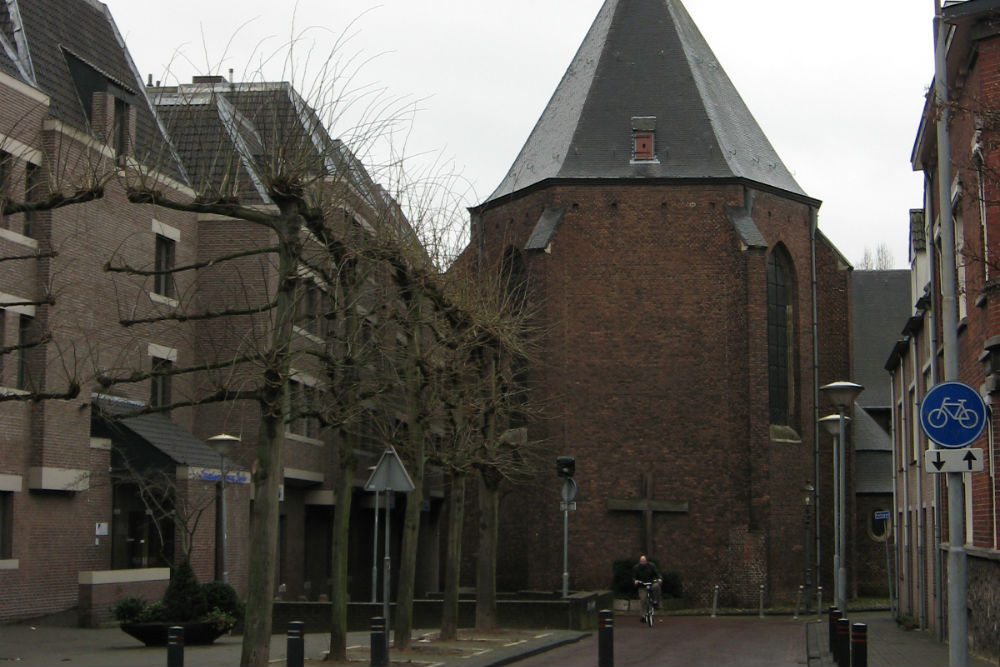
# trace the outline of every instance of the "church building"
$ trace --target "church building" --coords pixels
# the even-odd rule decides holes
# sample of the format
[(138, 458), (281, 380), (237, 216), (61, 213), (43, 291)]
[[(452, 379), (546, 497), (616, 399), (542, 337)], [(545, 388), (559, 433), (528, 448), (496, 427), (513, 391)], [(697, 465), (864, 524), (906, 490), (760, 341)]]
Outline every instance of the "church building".
[(818, 429), (817, 418), (832, 411), (818, 389), (826, 383), (850, 379), (849, 264), (818, 228), (820, 201), (805, 193), (782, 162), (679, 0), (607, 0), (510, 170), (493, 193), (471, 211), (471, 248), (485, 260), (506, 258), (522, 271), (542, 339), (525, 378), (532, 404), (526, 432), (552, 452), (552, 475), (502, 498), (498, 571), (499, 589), (559, 589), (563, 572), (563, 517), (556, 457), (573, 456), (578, 491), (568, 527), (568, 583), (573, 590), (610, 587), (614, 562), (647, 554), (663, 571), (678, 574), (687, 599), (709, 604), (718, 585), (720, 604), (756, 606), (762, 586), (769, 603), (793, 601), (800, 586), (832, 588), (833, 518), (830, 436)]

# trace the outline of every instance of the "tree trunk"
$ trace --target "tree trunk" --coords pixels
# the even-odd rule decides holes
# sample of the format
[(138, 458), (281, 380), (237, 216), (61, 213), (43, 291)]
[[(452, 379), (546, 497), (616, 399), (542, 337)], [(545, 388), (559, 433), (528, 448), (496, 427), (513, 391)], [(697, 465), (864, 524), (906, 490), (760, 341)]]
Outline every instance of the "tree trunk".
[(279, 525), (279, 487), (283, 480), (281, 456), (286, 424), (286, 405), (295, 304), (294, 300), (299, 234), (301, 217), (283, 207), (281, 224), (277, 229), (279, 245), (278, 281), (269, 352), (266, 357), (261, 390), (261, 421), (252, 472), (254, 495), (250, 520), (250, 540), (245, 628), (242, 642), (241, 667), (268, 667), (272, 625), (273, 599), (275, 588)]
[(440, 635), (441, 640), (451, 640), (457, 638), (459, 607), (459, 594), (463, 527), (465, 512), (466, 473), (453, 470), (451, 477), (451, 486), (449, 496), (449, 507), (444, 585), (444, 594)]
[(476, 630), (487, 631), (495, 629), (498, 625), (497, 612), (496, 567), (497, 554), (499, 493), (500, 475), (496, 470), (483, 468), (480, 472), (478, 489), (479, 519), (479, 546), (477, 564)]
[(332, 576), (330, 644), (327, 660), (347, 661), (347, 604), (348, 600), (347, 587), (348, 553), (353, 484), (357, 461), (354, 451), (355, 439), (351, 433), (342, 433), (339, 445), (340, 468), (332, 535)]
[(266, 667), (269, 663), (269, 653), (271, 634), (277, 558), (279, 511), (279, 486), (282, 476), (280, 461), (280, 452), (285, 426), (283, 418), (266, 417), (262, 420), (253, 469), (253, 479), (255, 500), (252, 504), (250, 523), (249, 543), (256, 546), (248, 550), (248, 588), (245, 621), (240, 666), (245, 667)]
[(412, 611), (415, 594), (415, 584), (418, 541), (419, 543), (422, 497), (422, 490), (424, 478), (423, 445), (423, 436), (422, 429), (417, 428), (420, 443), (415, 443), (416, 449), (410, 472), (415, 489), (406, 496), (406, 506), (400, 557), (399, 578), (397, 592), (394, 643), (394, 649), (409, 649), (412, 629)]

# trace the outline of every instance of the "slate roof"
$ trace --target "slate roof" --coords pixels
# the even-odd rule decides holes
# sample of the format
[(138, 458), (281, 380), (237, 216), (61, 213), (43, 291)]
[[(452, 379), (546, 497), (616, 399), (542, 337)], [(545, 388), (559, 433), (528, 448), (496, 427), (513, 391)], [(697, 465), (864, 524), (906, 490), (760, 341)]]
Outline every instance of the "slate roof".
[[(745, 179), (802, 197), (806, 196), (773, 148), (679, 0), (606, 0), (573, 60), (509, 172), (483, 205), (549, 179)], [(655, 117), (655, 161), (632, 161), (632, 117)]]
[(236, 83), (214, 81), (153, 89), (149, 92), (176, 145), (196, 191), (203, 195), (237, 196), (244, 202), (270, 203), (265, 186), (278, 158), (299, 160), (308, 172), (318, 174), (342, 174), (347, 176), (357, 192), (375, 209), (390, 204), (386, 192), (372, 181), (364, 167), (342, 142), (330, 137), (314, 109), (286, 82), (258, 82)]
[(854, 381), (864, 386), (865, 390), (859, 395), (858, 402), (863, 407), (891, 407), (890, 379), (884, 368), (884, 363), (899, 337), (899, 327), (912, 313), (910, 290), (910, 270), (865, 271), (856, 269), (852, 274), (852, 332), (854, 352), (854, 362), (853, 375)]
[[(108, 84), (128, 95), (136, 111), (136, 157), (142, 162), (153, 165), (182, 182), (185, 177), (145, 95), (144, 85), (106, 6), (94, 0), (9, 0), (0, 9), (0, 36), (4, 42), (0, 68), (45, 93), (51, 99), (50, 116), (74, 128), (90, 134), (87, 112), (70, 69), (69, 59), (76, 58), (97, 76), (104, 78)], [(22, 61), (22, 68), (14, 67), (12, 57)], [(20, 25), (22, 32), (19, 40), (15, 28)]]
[(176, 464), (184, 466), (217, 468), (220, 464), (219, 455), (204, 442), (174, 422), (166, 415), (157, 413), (128, 416), (145, 407), (142, 403), (109, 396), (98, 396), (93, 399), (94, 416), (99, 419), (103, 416), (105, 425), (115, 437), (124, 438), (134, 442), (136, 438), (152, 446)]

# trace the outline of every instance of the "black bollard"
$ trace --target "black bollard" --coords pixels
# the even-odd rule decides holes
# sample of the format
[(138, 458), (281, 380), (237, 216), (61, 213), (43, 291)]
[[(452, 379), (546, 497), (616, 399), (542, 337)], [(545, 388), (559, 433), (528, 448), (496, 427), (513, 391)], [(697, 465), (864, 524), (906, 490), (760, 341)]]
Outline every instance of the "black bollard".
[(837, 622), (837, 635), (836, 639), (837, 649), (835, 656), (837, 663), (839, 667), (851, 667), (850, 628), (850, 621), (846, 618), (840, 618)]
[(167, 667), (184, 667), (184, 629), (180, 626), (172, 626), (168, 628), (167, 643)]
[(286, 663), (288, 667), (303, 667), (304, 663), (304, 622), (298, 621), (292, 621), (288, 623), (287, 634)]
[(610, 610), (599, 610), (599, 617), (598, 652), (598, 667), (614, 667), (614, 657), (613, 653), (614, 637), (614, 627), (613, 612)]
[(372, 617), (371, 622), (370, 645), (370, 667), (388, 667), (388, 647), (386, 621), (385, 617)]
[(852, 624), (851, 644), (852, 660), (851, 667), (868, 667), (867, 625), (862, 623), (856, 623)]
[(836, 622), (841, 616), (839, 609), (835, 606), (830, 606), (828, 610), (828, 649), (831, 654), (835, 656), (836, 654)]

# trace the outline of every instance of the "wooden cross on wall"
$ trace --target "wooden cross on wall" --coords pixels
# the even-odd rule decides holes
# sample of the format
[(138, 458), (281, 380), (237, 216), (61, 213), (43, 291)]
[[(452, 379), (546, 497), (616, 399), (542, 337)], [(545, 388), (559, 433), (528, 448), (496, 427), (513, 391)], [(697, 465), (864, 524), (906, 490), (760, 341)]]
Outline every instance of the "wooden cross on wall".
[(643, 474), (641, 482), (641, 498), (616, 499), (608, 498), (607, 503), (608, 511), (637, 511), (643, 513), (642, 536), (643, 554), (652, 557), (653, 533), (653, 514), (659, 512), (666, 512), (683, 513), (688, 511), (688, 501), (657, 500), (653, 498), (654, 492), (653, 477), (652, 473), (647, 471)]

